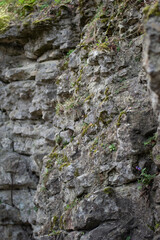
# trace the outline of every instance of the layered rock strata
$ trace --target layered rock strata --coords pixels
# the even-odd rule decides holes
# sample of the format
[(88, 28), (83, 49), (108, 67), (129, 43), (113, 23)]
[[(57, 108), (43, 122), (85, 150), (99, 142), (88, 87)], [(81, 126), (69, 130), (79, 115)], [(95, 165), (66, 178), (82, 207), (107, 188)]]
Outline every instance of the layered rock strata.
[[(7, 240), (29, 240), (33, 239), (42, 240), (129, 240), (159, 239), (160, 210), (159, 205), (159, 148), (157, 115), (159, 114), (159, 17), (153, 15), (148, 22), (144, 49), (146, 73), (142, 67), (142, 45), (144, 41), (142, 23), (142, 10), (144, 6), (140, 1), (123, 2), (113, 1), (74, 1), (69, 5), (61, 5), (53, 11), (58, 11), (57, 17), (53, 17), (18, 26), (13, 26), (6, 32), (0, 36), (0, 57), (1, 61), (0, 76), (0, 173), (0, 238)], [(145, 187), (142, 182), (142, 189), (138, 189), (138, 180), (140, 176), (137, 166), (142, 169), (146, 168), (147, 174), (154, 177)], [(154, 113), (150, 100), (150, 92), (147, 88), (147, 74), (150, 75), (149, 86), (154, 104)]]

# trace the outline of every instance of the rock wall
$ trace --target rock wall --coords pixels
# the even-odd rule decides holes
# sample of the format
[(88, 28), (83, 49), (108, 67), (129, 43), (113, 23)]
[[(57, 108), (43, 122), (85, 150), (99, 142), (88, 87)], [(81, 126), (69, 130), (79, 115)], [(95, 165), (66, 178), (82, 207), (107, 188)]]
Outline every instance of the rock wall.
[[(159, 110), (159, 17), (149, 14), (145, 41), (143, 37), (142, 17), (143, 1), (73, 1), (69, 4), (62, 4), (51, 9), (50, 18), (28, 20), (22, 24), (11, 26), (8, 31), (0, 35), (0, 147), (0, 238), (6, 240), (93, 240), (130, 240), (159, 239), (160, 224), (159, 159), (159, 134), (157, 117)], [(150, 178), (149, 182), (142, 183), (142, 189), (138, 189), (138, 179), (142, 182), (137, 166), (142, 170), (146, 168), (147, 173)], [(147, 86), (147, 75), (142, 66), (142, 42), (145, 42), (144, 52), (144, 61), (147, 72), (150, 76), (148, 91)], [(155, 113), (150, 102), (150, 95), (152, 97)]]

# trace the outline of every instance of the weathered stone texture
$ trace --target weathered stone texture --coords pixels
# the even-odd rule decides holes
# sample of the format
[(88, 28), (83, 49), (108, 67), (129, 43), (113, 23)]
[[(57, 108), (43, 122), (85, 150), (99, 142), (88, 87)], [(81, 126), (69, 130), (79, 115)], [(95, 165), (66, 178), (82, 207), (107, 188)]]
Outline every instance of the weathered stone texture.
[[(144, 50), (146, 74), (142, 67), (142, 43), (144, 42), (142, 32), (142, 12), (143, 4), (135, 1), (128, 5), (119, 4), (115, 1), (75, 1), (69, 6), (62, 5), (58, 8), (61, 14), (57, 18), (44, 21), (36, 21), (27, 26), (13, 27), (0, 36), (0, 59), (2, 63), (0, 67), (0, 211), (0, 238), (6, 240), (113, 240), (156, 240), (159, 236), (160, 211), (159, 172), (159, 133), (157, 117), (159, 113), (159, 24), (159, 17), (151, 17), (147, 24), (145, 46)], [(156, 175), (147, 188), (143, 188), (144, 192), (138, 189), (138, 181), (140, 173), (136, 170), (136, 166), (147, 169), (148, 173)], [(147, 73), (150, 77), (149, 84), (150, 93), (147, 89)], [(151, 95), (155, 112), (150, 102)]]

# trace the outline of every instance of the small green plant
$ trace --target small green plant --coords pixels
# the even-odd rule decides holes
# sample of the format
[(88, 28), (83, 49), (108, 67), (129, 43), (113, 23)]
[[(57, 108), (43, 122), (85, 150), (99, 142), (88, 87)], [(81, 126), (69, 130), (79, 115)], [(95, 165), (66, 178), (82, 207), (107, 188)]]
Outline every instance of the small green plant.
[(44, 186), (43, 185), (40, 189), (41, 192), (45, 192), (46, 191), (46, 187)]
[(63, 107), (61, 103), (57, 103), (55, 108), (56, 112), (57, 116), (58, 115), (63, 112), (64, 112), (64, 111)]
[(52, 234), (51, 232), (48, 236), (56, 236), (61, 234), (61, 231), (52, 230)]
[(82, 138), (87, 132), (90, 127), (93, 127), (93, 124), (92, 123), (88, 124), (89, 123), (83, 123), (85, 124), (82, 130), (81, 134)]
[(121, 78), (119, 82), (123, 82), (127, 80), (126, 79), (125, 77), (123, 78)]
[[(153, 16), (160, 16), (160, 12), (158, 0), (153, 6), (153, 4), (149, 5), (145, 5), (147, 6), (143, 9), (143, 12), (145, 16), (145, 18), (146, 20)], [(152, 2), (154, 3), (154, 1)]]
[(35, 0), (19, 0), (17, 1), (21, 4), (33, 4), (37, 1)]
[(107, 187), (103, 190), (105, 194), (111, 195), (113, 193), (113, 189), (111, 187)]
[(115, 144), (111, 144), (110, 146), (109, 144), (109, 148), (110, 152), (115, 151), (116, 151), (116, 147)]
[(55, 3), (58, 4), (62, 1), (60, 0), (55, 0)]
[(53, 226), (57, 225), (58, 223), (58, 217), (56, 216), (54, 216), (52, 220), (53, 224)]
[(6, 31), (9, 25), (9, 21), (10, 22), (9, 16), (5, 15), (1, 15), (3, 16), (0, 16), (0, 33), (2, 33)]
[(66, 155), (62, 154), (64, 155), (60, 155), (60, 153), (56, 158), (56, 162), (59, 166), (58, 170), (59, 169), (60, 172), (64, 167), (66, 167), (70, 165), (70, 163)]
[(37, 212), (38, 212), (38, 207), (36, 206), (34, 206), (34, 211)]
[(91, 94), (87, 96), (84, 100), (84, 102), (90, 101), (93, 96), (93, 94)]
[(156, 231), (160, 226), (160, 223), (156, 223), (154, 228), (155, 228)]
[(144, 142), (144, 146), (151, 145), (152, 147), (155, 146), (156, 142), (156, 135), (153, 136), (147, 139), (148, 140)]
[(69, 57), (74, 50), (75, 49), (72, 49), (67, 52), (67, 57)]
[(59, 135), (57, 135), (55, 139), (55, 141), (59, 146), (61, 144), (63, 140), (61, 136)]
[(79, 172), (77, 168), (76, 168), (74, 172), (74, 176), (77, 177), (79, 176)]
[(77, 199), (76, 199), (69, 204), (67, 204), (64, 210), (66, 211), (73, 208), (78, 204), (79, 200)]
[(131, 240), (131, 237), (129, 236), (125, 239), (127, 240)]
[(160, 155), (157, 155), (156, 158), (157, 161), (160, 161)]
[(41, 5), (40, 4), (40, 9), (41, 11), (49, 6), (50, 5), (46, 3)]
[(117, 125), (117, 128), (120, 127), (121, 123), (122, 116), (127, 114), (126, 113), (125, 111), (121, 111), (118, 118), (116, 125)]
[(148, 187), (151, 183), (155, 177), (156, 175), (155, 174), (153, 175), (147, 173), (146, 170), (147, 172), (146, 168), (143, 169), (138, 171), (141, 171), (140, 178), (139, 180), (138, 178), (138, 183), (142, 184), (139, 186), (139, 190), (140, 189), (143, 187)]
[(68, 141), (64, 141), (62, 144), (63, 148), (67, 146), (69, 143)]
[(6, 0), (2, 0), (0, 3), (0, 6), (2, 6), (6, 4)]
[(120, 46), (116, 46), (118, 47), (116, 48), (118, 52), (121, 50)]

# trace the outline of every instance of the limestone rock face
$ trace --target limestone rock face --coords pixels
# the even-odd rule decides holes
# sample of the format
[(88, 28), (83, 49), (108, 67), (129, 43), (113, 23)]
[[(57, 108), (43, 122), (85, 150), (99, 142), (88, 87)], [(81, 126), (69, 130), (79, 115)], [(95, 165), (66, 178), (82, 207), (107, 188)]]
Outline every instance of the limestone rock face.
[[(146, 25), (146, 36), (145, 41), (144, 62), (144, 66), (148, 75), (148, 86), (152, 103), (153, 108), (157, 116), (158, 120), (159, 124), (160, 122), (160, 73), (160, 60), (159, 56), (160, 52), (160, 40), (159, 42), (160, 34), (160, 26), (159, 28), (160, 21), (159, 17), (155, 16), (152, 16), (149, 20)], [(160, 167), (159, 159), (160, 155), (160, 148), (159, 129), (158, 127), (158, 132), (157, 143), (153, 150), (154, 160), (155, 164), (159, 167)], [(160, 2), (156, 7), (160, 8)]]
[[(0, 239), (9, 240), (126, 240), (154, 240), (159, 239), (160, 231), (160, 198), (159, 169), (160, 165), (159, 138), (160, 56), (160, 31), (159, 27), (160, 23), (159, 17), (152, 14), (146, 24), (145, 42), (143, 37), (142, 12), (144, 5), (141, 1), (103, 1), (99, 0), (91, 1), (75, 1), (61, 5), (52, 10), (57, 14), (57, 18), (33, 21), (29, 25), (13, 26), (6, 32), (0, 36), (0, 181)], [(145, 65), (145, 72), (141, 65)]]

